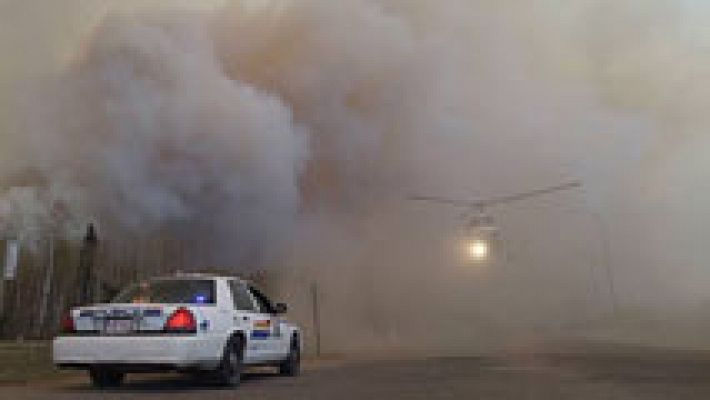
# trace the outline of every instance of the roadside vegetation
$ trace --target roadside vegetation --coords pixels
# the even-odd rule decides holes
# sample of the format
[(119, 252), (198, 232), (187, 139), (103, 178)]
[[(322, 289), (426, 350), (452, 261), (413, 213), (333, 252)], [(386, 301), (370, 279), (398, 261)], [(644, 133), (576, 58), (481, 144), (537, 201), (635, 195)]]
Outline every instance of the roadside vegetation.
[(54, 379), (67, 376), (72, 374), (72, 372), (60, 372), (55, 370), (51, 362), (51, 344), (47, 341), (27, 341), (23, 342), (9, 341), (0, 341), (0, 384), (21, 384), (31, 381), (49, 379)]

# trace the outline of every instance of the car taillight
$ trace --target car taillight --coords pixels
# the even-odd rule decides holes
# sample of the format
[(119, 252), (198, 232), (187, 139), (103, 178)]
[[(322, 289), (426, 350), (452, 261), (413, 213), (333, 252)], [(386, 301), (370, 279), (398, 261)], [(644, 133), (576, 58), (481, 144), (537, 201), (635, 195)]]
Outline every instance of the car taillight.
[(197, 333), (197, 322), (192, 312), (185, 308), (179, 308), (167, 319), (164, 330), (171, 333)]
[(61, 321), (61, 332), (66, 334), (71, 333), (75, 333), (76, 329), (73, 317), (72, 318), (71, 312), (68, 312), (68, 313), (64, 315)]

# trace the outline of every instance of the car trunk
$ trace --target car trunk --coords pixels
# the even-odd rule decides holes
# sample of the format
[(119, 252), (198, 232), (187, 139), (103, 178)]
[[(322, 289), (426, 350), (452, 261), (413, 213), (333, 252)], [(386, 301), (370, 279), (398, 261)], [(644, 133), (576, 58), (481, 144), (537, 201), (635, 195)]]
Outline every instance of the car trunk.
[(74, 323), (75, 333), (82, 334), (118, 335), (163, 333), (167, 321), (174, 312), (180, 308), (187, 308), (194, 316), (196, 320), (201, 320), (201, 313), (199, 307), (177, 304), (100, 304), (91, 306), (75, 308), (72, 313)]

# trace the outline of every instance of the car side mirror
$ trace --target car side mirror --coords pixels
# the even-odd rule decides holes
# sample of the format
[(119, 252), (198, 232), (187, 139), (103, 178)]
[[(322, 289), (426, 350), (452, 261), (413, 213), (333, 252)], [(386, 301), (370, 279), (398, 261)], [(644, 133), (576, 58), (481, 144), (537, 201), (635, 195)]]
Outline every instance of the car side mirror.
[(284, 314), (286, 313), (288, 308), (286, 303), (276, 303), (274, 307), (274, 313), (277, 314)]

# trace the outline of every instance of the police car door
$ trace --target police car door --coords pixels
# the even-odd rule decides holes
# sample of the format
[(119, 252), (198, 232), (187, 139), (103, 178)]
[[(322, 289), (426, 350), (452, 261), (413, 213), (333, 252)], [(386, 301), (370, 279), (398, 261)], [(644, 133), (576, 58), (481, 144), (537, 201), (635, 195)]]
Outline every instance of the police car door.
[(265, 355), (268, 360), (275, 360), (281, 358), (281, 345), (284, 335), (280, 318), (276, 314), (272, 304), (267, 297), (254, 287), (249, 286), (249, 291), (256, 303), (260, 312), (254, 322), (251, 334), (252, 339), (262, 342)]
[(230, 280), (229, 284), (234, 303), (234, 314), (233, 318), (235, 327), (245, 333), (247, 343), (245, 347), (244, 360), (248, 362), (265, 360), (269, 358), (271, 353), (269, 345), (259, 327), (265, 325), (263, 321), (268, 320), (261, 311), (261, 310), (255, 299), (251, 294), (246, 284), (236, 280)]

